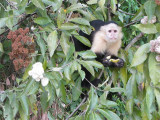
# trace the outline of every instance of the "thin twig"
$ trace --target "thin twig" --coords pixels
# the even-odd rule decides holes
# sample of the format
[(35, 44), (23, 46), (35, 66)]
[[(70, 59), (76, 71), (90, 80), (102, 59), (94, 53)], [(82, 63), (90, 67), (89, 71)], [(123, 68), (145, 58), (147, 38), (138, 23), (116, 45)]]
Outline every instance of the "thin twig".
[(6, 10), (2, 3), (0, 3), (0, 4), (5, 11), (7, 11), (7, 8)]
[(125, 48), (125, 50), (127, 50), (136, 42), (145, 34), (141, 32), (141, 33), (136, 36)]
[(141, 19), (134, 21), (128, 24), (124, 25), (124, 27), (127, 27), (136, 23), (140, 21)]
[(112, 1), (108, 0), (107, 6), (108, 10), (108, 21), (111, 21), (111, 13), (110, 2)]
[(134, 16), (136, 14), (128, 13), (127, 12), (120, 10), (122, 9), (118, 9), (118, 11), (125, 14)]
[(13, 5), (13, 3), (8, 1), (8, 0), (5, 1), (12, 7), (17, 10), (19, 9), (17, 7)]
[(71, 17), (73, 13), (74, 12), (70, 12), (70, 13), (66, 21), (66, 24), (68, 22)]
[(85, 80), (97, 90), (100, 91), (104, 92), (106, 90), (102, 90), (98, 88), (94, 85), (87, 79), (85, 77)]
[(74, 109), (74, 110), (66, 119), (66, 120), (70, 120), (68, 119), (71, 118), (78, 109), (83, 105), (87, 98), (86, 96), (82, 101), (77, 107), (78, 108)]
[(105, 70), (101, 70), (101, 72), (98, 77), (98, 79), (100, 79), (104, 71)]

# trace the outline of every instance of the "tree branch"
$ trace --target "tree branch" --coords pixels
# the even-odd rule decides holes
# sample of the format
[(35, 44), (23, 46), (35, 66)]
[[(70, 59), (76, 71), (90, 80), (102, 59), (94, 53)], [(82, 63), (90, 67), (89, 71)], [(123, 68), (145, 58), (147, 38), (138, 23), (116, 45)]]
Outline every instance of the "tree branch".
[(128, 24), (124, 25), (124, 27), (127, 27), (136, 23), (140, 21), (141, 19), (134, 21)]
[(87, 98), (86, 96), (82, 101), (77, 107), (78, 108), (75, 108), (73, 112), (66, 118), (66, 120), (70, 120), (68, 119), (71, 118), (78, 109), (83, 105)]
[(118, 9), (118, 11), (125, 14), (134, 16), (136, 14), (128, 13), (127, 12), (120, 10), (122, 9)]
[(110, 4), (110, 0), (108, 0), (107, 6), (108, 10), (108, 21), (111, 21), (111, 11)]
[(141, 33), (136, 36), (125, 48), (125, 50), (127, 50), (140, 39), (140, 38), (145, 34), (141, 32)]

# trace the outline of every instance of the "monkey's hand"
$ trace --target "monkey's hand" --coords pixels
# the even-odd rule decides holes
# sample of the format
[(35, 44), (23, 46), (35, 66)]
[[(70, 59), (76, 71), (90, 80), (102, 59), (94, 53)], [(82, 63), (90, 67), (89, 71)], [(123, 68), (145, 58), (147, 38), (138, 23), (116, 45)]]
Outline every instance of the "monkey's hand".
[(113, 56), (107, 56), (107, 57), (103, 59), (103, 65), (106, 67), (119, 67), (119, 68), (124, 66), (124, 62), (123, 59)]

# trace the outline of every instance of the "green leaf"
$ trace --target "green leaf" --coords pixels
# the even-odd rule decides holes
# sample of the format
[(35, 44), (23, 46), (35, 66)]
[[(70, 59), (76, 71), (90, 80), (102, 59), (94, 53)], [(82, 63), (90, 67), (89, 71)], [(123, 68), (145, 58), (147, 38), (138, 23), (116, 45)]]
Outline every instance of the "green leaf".
[(75, 47), (73, 43), (70, 45), (70, 47), (67, 54), (66, 61), (67, 61), (71, 58), (72, 58), (73, 55), (75, 51)]
[(69, 80), (71, 80), (71, 66), (70, 65), (64, 68), (64, 73), (65, 77)]
[(90, 66), (94, 66), (94, 67), (103, 69), (104, 68), (102, 63), (101, 63), (97, 61), (86, 61), (86, 63), (92, 65)]
[(159, 21), (160, 21), (160, 13), (159, 15), (160, 11), (160, 6), (157, 6), (155, 11), (155, 15), (156, 15)]
[(54, 11), (58, 10), (61, 6), (62, 4), (62, 0), (42, 0), (43, 2), (44, 3), (48, 5), (51, 5), (53, 10)]
[(3, 45), (0, 41), (0, 52), (4, 52), (3, 47)]
[(42, 93), (40, 97), (41, 106), (44, 113), (48, 107), (48, 91), (47, 93), (46, 91)]
[(59, 28), (59, 29), (66, 30), (73, 30), (78, 28), (78, 26), (72, 23), (66, 23), (62, 24)]
[(7, 19), (9, 18), (6, 17), (4, 18), (0, 18), (0, 28), (4, 27), (6, 24), (5, 24)]
[(34, 5), (39, 8), (43, 10), (45, 9), (45, 7), (42, 1), (43, 0), (31, 0)]
[(6, 21), (6, 26), (10, 29), (12, 30), (13, 26), (15, 21), (14, 22), (13, 16), (12, 16), (8, 17), (8, 19)]
[(67, 103), (66, 98), (66, 92), (65, 87), (63, 82), (61, 81), (60, 87), (60, 91), (62, 96), (60, 97), (62, 97), (62, 101), (65, 103)]
[(111, 0), (111, 8), (113, 13), (115, 14), (116, 13), (117, 5), (116, 7), (117, 1), (118, 0)]
[(71, 18), (69, 21), (83, 25), (87, 25), (90, 26), (90, 25), (89, 21), (83, 18)]
[(79, 98), (81, 94), (82, 89), (81, 86), (81, 79), (78, 79), (76, 82), (75, 86), (73, 87), (72, 92), (73, 101), (77, 101)]
[(48, 37), (47, 40), (48, 49), (50, 54), (50, 57), (52, 57), (56, 48), (57, 48), (57, 43), (58, 39), (57, 35), (57, 31), (56, 30), (52, 32), (51, 32)]
[(149, 74), (151, 79), (151, 83), (152, 81), (154, 85), (158, 84), (160, 79), (159, 80), (160, 72), (160, 67), (158, 65), (158, 61), (157, 63), (155, 56), (156, 58), (156, 54), (155, 53), (151, 53), (149, 56), (149, 62), (148, 60), (149, 68)]
[(79, 54), (82, 58), (87, 59), (91, 59), (96, 58), (96, 54), (90, 50), (86, 50), (88, 51), (84, 51), (78, 52), (78, 56)]
[(27, 94), (30, 90), (31, 86), (35, 83), (35, 80), (33, 78), (32, 80), (28, 80), (28, 83), (27, 83), (25, 88), (23, 92), (24, 95), (28, 95)]
[(126, 94), (128, 99), (131, 99), (135, 97), (136, 95), (137, 90), (136, 85), (135, 73), (132, 73), (132, 76), (130, 77), (126, 86)]
[(32, 68), (33, 63), (32, 65), (32, 63), (30, 64), (29, 65), (25, 70), (25, 73), (23, 75), (23, 81), (24, 81), (29, 77), (28, 73)]
[(144, 7), (145, 6), (141, 6), (137, 12), (131, 20), (132, 21), (134, 21), (140, 19), (144, 16), (144, 11), (143, 13)]
[(45, 45), (44, 39), (41, 38), (40, 34), (35, 34), (37, 37), (36, 41), (40, 48), (41, 52), (43, 56), (44, 57), (45, 57), (46, 47), (46, 43)]
[(157, 33), (157, 30), (155, 25), (153, 24), (138, 24), (133, 26), (137, 28), (142, 32), (148, 34), (153, 34)]
[(94, 88), (92, 86), (89, 93), (89, 100), (90, 102), (88, 110), (89, 112), (93, 110), (96, 106), (98, 102), (98, 97), (96, 92)]
[(106, 106), (107, 108), (116, 107), (117, 105), (117, 103), (113, 101), (108, 100), (104, 99), (106, 100), (101, 100), (100, 102), (101, 104)]
[(86, 38), (82, 36), (76, 35), (73, 36), (85, 45), (89, 47), (91, 47), (91, 45), (90, 41)]
[(117, 116), (119, 115), (117, 115), (113, 112), (109, 110), (97, 109), (106, 119), (107, 117), (107, 120), (119, 120), (121, 119)]
[(134, 55), (134, 57), (132, 61), (131, 66), (132, 67), (142, 64), (147, 58), (147, 54), (150, 50), (150, 44), (148, 43), (143, 45), (139, 48), (138, 49)]
[(85, 76), (85, 72), (82, 70), (80, 70), (79, 73), (80, 75), (82, 80), (84, 80)]
[(95, 76), (95, 73), (93, 67), (88, 63), (86, 62), (88, 61), (81, 61), (83, 60), (79, 61), (81, 65), (82, 63), (83, 67), (84, 67), (93, 75), (91, 76)]
[(65, 55), (67, 55), (68, 52), (70, 47), (69, 42), (70, 37), (68, 36), (63, 32), (62, 32), (60, 40), (60, 44), (62, 48)]
[(28, 117), (29, 113), (29, 104), (28, 97), (26, 95), (22, 95), (20, 98), (20, 102), (23, 110), (26, 116), (27, 115)]
[(75, 11), (81, 8), (88, 7), (87, 5), (79, 3), (71, 5), (68, 9), (67, 7), (67, 13), (70, 13), (71, 11)]
[(133, 107), (134, 103), (133, 105), (133, 99), (129, 99), (131, 100), (128, 100), (126, 104), (126, 108), (130, 116), (131, 114), (132, 116), (133, 111)]
[(151, 108), (155, 99), (153, 88), (152, 89), (149, 85), (147, 88), (146, 97), (146, 101), (147, 107), (150, 113), (151, 113), (152, 108), (151, 110)]
[(34, 13), (36, 9), (37, 9), (35, 5), (31, 4), (28, 4), (30, 5), (25, 8), (25, 12), (28, 14), (30, 14)]
[(87, 1), (87, 4), (92, 5), (92, 4), (96, 4), (97, 2), (97, 0), (91, 0)]
[(155, 12), (155, 9), (157, 5), (156, 6), (155, 1), (151, 0), (147, 1), (144, 5), (144, 8), (147, 15), (149, 19), (150, 20), (153, 16)]
[(34, 21), (36, 23), (40, 25), (45, 25), (52, 22), (49, 18), (45, 17), (37, 17), (39, 18), (35, 18)]
[(105, 11), (105, 4), (106, 0), (99, 0), (98, 4), (102, 11), (105, 19), (107, 18)]
[(156, 89), (154, 89), (154, 94), (155, 92), (156, 100), (158, 105), (159, 113), (160, 111), (160, 91)]
[(66, 13), (65, 13), (63, 8), (60, 8), (60, 10), (58, 12), (57, 22), (58, 28), (60, 27), (63, 22), (64, 24), (64, 22), (66, 18)]
[(112, 88), (108, 91), (113, 92), (125, 92), (125, 89), (123, 88), (117, 87), (113, 87), (115, 88)]
[(13, 116), (13, 109), (12, 109), (8, 98), (5, 102), (4, 106), (3, 110), (4, 108), (3, 112), (3, 116), (5, 119), (6, 120), (13, 120), (14, 119)]
[(122, 67), (120, 70), (120, 77), (124, 85), (124, 89), (125, 88), (128, 80), (127, 73), (127, 67), (125, 66), (126, 67)]

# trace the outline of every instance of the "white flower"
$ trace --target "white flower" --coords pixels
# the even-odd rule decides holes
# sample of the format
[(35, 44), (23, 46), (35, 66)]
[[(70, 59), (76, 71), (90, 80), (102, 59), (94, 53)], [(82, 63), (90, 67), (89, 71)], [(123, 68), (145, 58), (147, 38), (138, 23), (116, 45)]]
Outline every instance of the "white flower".
[(155, 48), (155, 52), (160, 54), (160, 46), (158, 46)]
[(156, 58), (157, 61), (160, 62), (160, 55), (157, 55)]
[(35, 78), (35, 81), (39, 82), (41, 79), (41, 82), (42, 86), (46, 86), (49, 82), (49, 79), (44, 77), (43, 74), (44, 74), (44, 70), (41, 62), (38, 62), (34, 64), (32, 70), (31, 69), (28, 73), (34, 80)]
[(143, 17), (143, 19), (141, 19), (141, 24), (147, 24), (147, 19), (146, 21)]
[(49, 79), (45, 77), (41, 79), (41, 82), (42, 86), (46, 86), (49, 82)]

